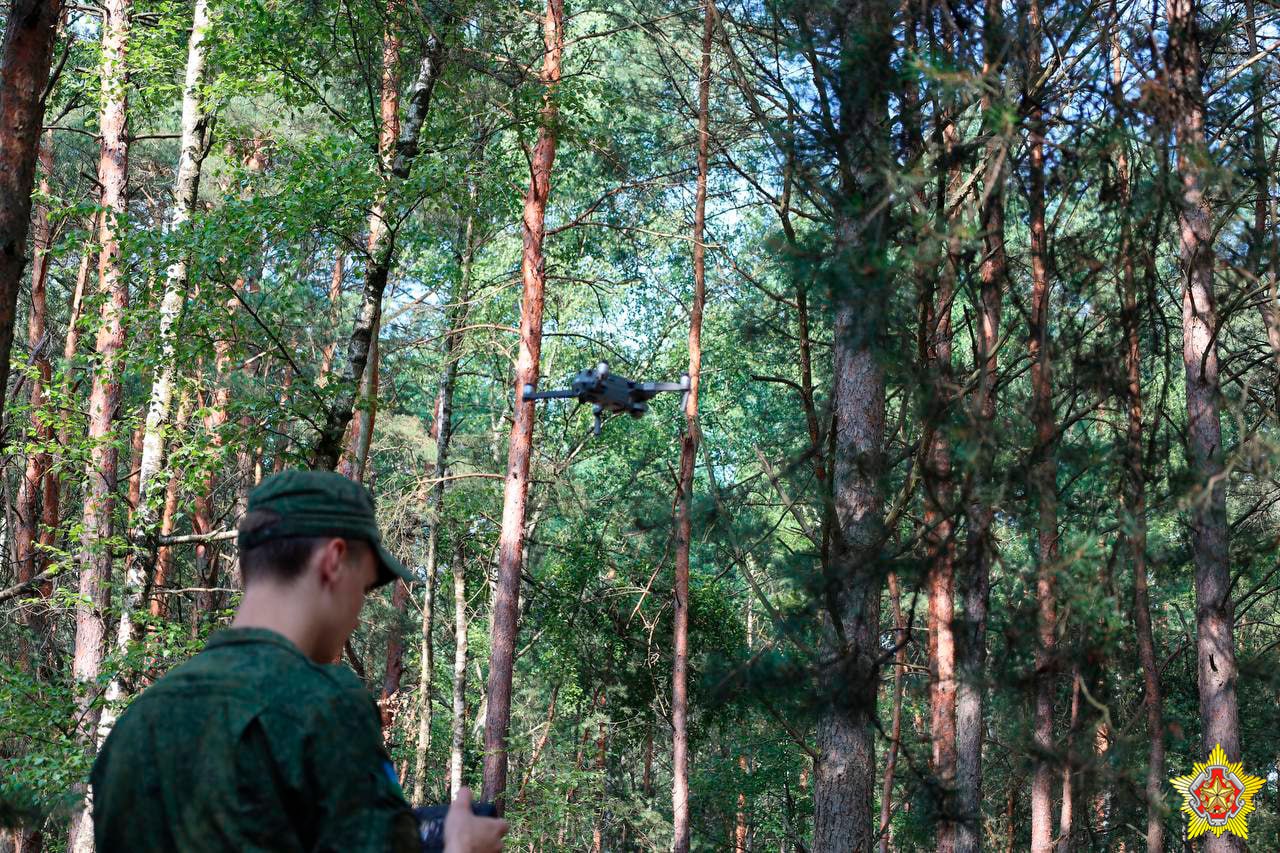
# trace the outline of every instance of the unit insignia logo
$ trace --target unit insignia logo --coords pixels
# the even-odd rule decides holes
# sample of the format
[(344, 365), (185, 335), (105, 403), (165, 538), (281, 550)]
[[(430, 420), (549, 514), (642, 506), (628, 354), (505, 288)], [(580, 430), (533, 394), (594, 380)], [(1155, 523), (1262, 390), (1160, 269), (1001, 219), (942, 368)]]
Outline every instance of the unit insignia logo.
[(1170, 782), (1183, 798), (1182, 810), (1189, 818), (1187, 838), (1195, 838), (1209, 831), (1220, 837), (1225, 830), (1245, 840), (1248, 836), (1247, 817), (1256, 808), (1252, 798), (1264, 785), (1265, 779), (1244, 773), (1242, 762), (1230, 763), (1220, 745), (1216, 744), (1207, 761), (1203, 763), (1195, 763), (1190, 774), (1173, 778)]

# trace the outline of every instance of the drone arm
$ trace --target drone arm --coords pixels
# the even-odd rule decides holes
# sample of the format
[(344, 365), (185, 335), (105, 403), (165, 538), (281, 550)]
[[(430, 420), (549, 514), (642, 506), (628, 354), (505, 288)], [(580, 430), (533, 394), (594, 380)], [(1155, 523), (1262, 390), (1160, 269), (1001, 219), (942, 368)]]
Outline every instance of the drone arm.
[(523, 389), (522, 400), (527, 402), (550, 399), (569, 399), (576, 398), (578, 395), (575, 391), (568, 389), (545, 391), (538, 392), (533, 390), (533, 386), (526, 384)]
[(652, 393), (683, 391), (687, 390), (687, 386), (680, 383), (668, 382), (660, 382), (656, 383), (645, 383), (641, 386), (641, 390)]

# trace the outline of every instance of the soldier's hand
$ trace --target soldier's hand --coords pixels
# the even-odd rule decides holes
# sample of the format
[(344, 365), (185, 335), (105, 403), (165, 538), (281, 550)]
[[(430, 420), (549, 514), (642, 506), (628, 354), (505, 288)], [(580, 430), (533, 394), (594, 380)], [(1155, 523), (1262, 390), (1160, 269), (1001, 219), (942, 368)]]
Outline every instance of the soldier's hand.
[(472, 791), (464, 786), (459, 791), (447, 814), (444, 832), (446, 853), (494, 853), (503, 849), (503, 837), (508, 831), (507, 821), (497, 818), (478, 817), (472, 813)]

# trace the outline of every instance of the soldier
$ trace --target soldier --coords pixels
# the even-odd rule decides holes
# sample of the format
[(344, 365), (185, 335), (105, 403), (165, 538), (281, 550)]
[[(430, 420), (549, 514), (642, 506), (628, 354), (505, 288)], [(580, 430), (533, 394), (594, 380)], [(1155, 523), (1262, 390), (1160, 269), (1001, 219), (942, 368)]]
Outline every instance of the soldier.
[[(231, 627), (212, 636), (205, 650), (161, 678), (133, 702), (118, 721), (99, 754), (91, 775), (96, 846), (99, 851), (345, 851), (419, 851), (417, 825), (383, 745), (378, 715), (371, 696), (348, 667), (334, 664), (355, 627), (367, 592), (396, 579), (416, 580), (382, 545), (371, 496), (364, 486), (328, 471), (288, 471), (269, 477), (253, 491), (236, 535), (245, 592)], [(445, 823), (445, 849), (451, 853), (484, 853), (501, 850), (505, 821), (472, 815), (469, 790), (460, 790)]]

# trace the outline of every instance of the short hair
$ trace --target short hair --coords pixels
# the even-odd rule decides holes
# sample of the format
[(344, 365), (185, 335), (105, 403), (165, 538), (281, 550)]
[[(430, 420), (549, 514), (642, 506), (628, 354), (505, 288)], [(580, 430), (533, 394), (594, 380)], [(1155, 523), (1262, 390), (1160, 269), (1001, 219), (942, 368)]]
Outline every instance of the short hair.
[[(353, 554), (360, 554), (371, 547), (364, 541), (335, 535), (331, 536), (289, 536), (270, 539), (250, 548), (241, 550), (239, 557), (243, 585), (247, 586), (256, 578), (270, 578), (278, 582), (288, 583), (300, 576), (315, 552), (331, 539), (342, 538), (350, 545)], [(245, 513), (238, 526), (241, 533), (250, 533), (281, 521), (281, 516), (274, 512), (266, 510), (256, 510)]]

